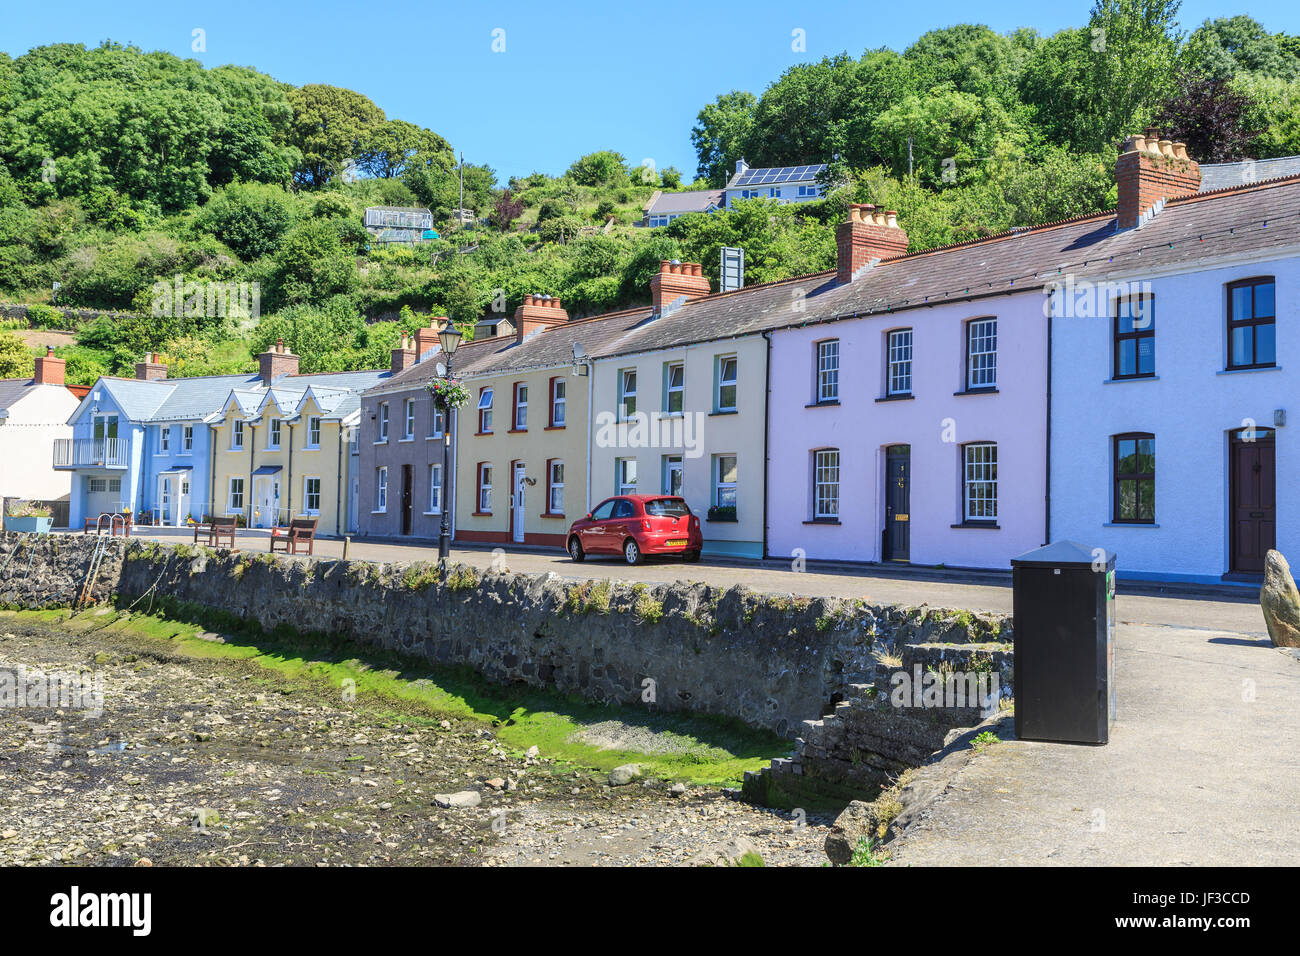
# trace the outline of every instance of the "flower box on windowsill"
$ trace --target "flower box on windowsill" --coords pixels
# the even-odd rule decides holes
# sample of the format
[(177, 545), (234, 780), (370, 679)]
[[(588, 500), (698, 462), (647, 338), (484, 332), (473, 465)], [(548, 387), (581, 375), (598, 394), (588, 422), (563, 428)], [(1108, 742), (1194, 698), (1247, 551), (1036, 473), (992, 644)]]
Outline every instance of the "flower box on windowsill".
[(736, 506), (711, 506), (707, 512), (706, 521), (713, 522), (729, 522), (734, 523), (738, 521)]

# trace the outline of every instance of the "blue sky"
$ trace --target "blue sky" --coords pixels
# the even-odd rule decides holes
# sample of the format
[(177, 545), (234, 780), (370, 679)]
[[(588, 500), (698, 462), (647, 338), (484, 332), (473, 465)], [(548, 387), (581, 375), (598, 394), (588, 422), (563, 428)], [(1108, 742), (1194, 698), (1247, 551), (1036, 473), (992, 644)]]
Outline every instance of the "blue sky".
[[(467, 161), (491, 164), (502, 179), (536, 170), (557, 174), (583, 152), (615, 148), (636, 164), (649, 157), (660, 168), (675, 164), (690, 179), (696, 166), (688, 134), (700, 106), (733, 87), (758, 93), (792, 64), (886, 45), (901, 50), (926, 30), (963, 22), (982, 22), (999, 31), (1030, 25), (1045, 34), (1086, 21), (1090, 0), (1048, 5), (1022, 0), (980, 4), (943, 0), (904, 4), (812, 2), (687, 3), (663, 0), (550, 3), (334, 2), (293, 5), (235, 0), (212, 3), (0, 0), (0, 48), (14, 56), (46, 43), (112, 40), (193, 57), (207, 65), (246, 64), (292, 84), (324, 83), (356, 89), (373, 99), (388, 115), (434, 129), (465, 153)], [(1272, 31), (1300, 32), (1300, 7), (1290, 0), (1185, 0), (1179, 19), (1188, 30), (1207, 18), (1248, 12)], [(792, 30), (805, 30), (806, 52), (792, 51)], [(206, 52), (191, 51), (196, 27), (206, 32)], [(504, 30), (504, 52), (493, 52), (493, 30)]]

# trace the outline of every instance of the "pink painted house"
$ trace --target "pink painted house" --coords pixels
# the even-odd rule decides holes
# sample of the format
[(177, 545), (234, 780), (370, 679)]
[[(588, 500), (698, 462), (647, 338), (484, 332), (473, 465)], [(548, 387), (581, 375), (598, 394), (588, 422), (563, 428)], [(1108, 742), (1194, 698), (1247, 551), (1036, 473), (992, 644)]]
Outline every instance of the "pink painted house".
[(1023, 239), (994, 240), (906, 255), (906, 236), (893, 215), (860, 205), (839, 229), (839, 263), (835, 287), (816, 296), (802, 325), (773, 329), (768, 429), (768, 554), (773, 557), (1006, 569), (1010, 559), (1044, 543), (1046, 531), (1047, 372), (1049, 331), (1042, 282), (985, 284), (999, 260)]

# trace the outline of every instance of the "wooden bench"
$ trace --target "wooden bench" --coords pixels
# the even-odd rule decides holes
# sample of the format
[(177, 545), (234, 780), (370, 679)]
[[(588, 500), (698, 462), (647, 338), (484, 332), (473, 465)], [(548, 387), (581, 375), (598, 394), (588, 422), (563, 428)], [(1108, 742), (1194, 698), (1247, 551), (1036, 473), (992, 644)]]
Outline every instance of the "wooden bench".
[(124, 535), (130, 537), (133, 524), (131, 513), (126, 512), (114, 513), (107, 516), (101, 515), (84, 518), (83, 534), (93, 532), (100, 534), (106, 531), (111, 535), (119, 534), (118, 529), (121, 528)]
[(207, 547), (221, 547), (223, 540), (229, 543), (225, 546), (234, 551), (235, 537), (238, 520), (237, 516), (217, 516), (205, 515), (202, 521), (194, 526), (194, 543), (197, 544), (201, 529), (207, 532)]
[(287, 528), (276, 527), (271, 530), (270, 551), (276, 552), (278, 540), (286, 554), (297, 554), (304, 548), (309, 556), (313, 554), (314, 540), (319, 518), (301, 518), (292, 520)]

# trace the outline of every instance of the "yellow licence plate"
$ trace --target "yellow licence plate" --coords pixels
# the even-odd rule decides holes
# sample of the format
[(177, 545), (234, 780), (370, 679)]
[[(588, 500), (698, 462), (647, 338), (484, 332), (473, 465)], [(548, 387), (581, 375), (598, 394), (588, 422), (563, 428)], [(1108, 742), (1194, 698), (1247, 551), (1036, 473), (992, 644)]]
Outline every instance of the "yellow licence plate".
[(666, 546), (671, 547), (677, 547), (684, 546), (688, 543), (686, 539), (671, 539), (666, 541)]

